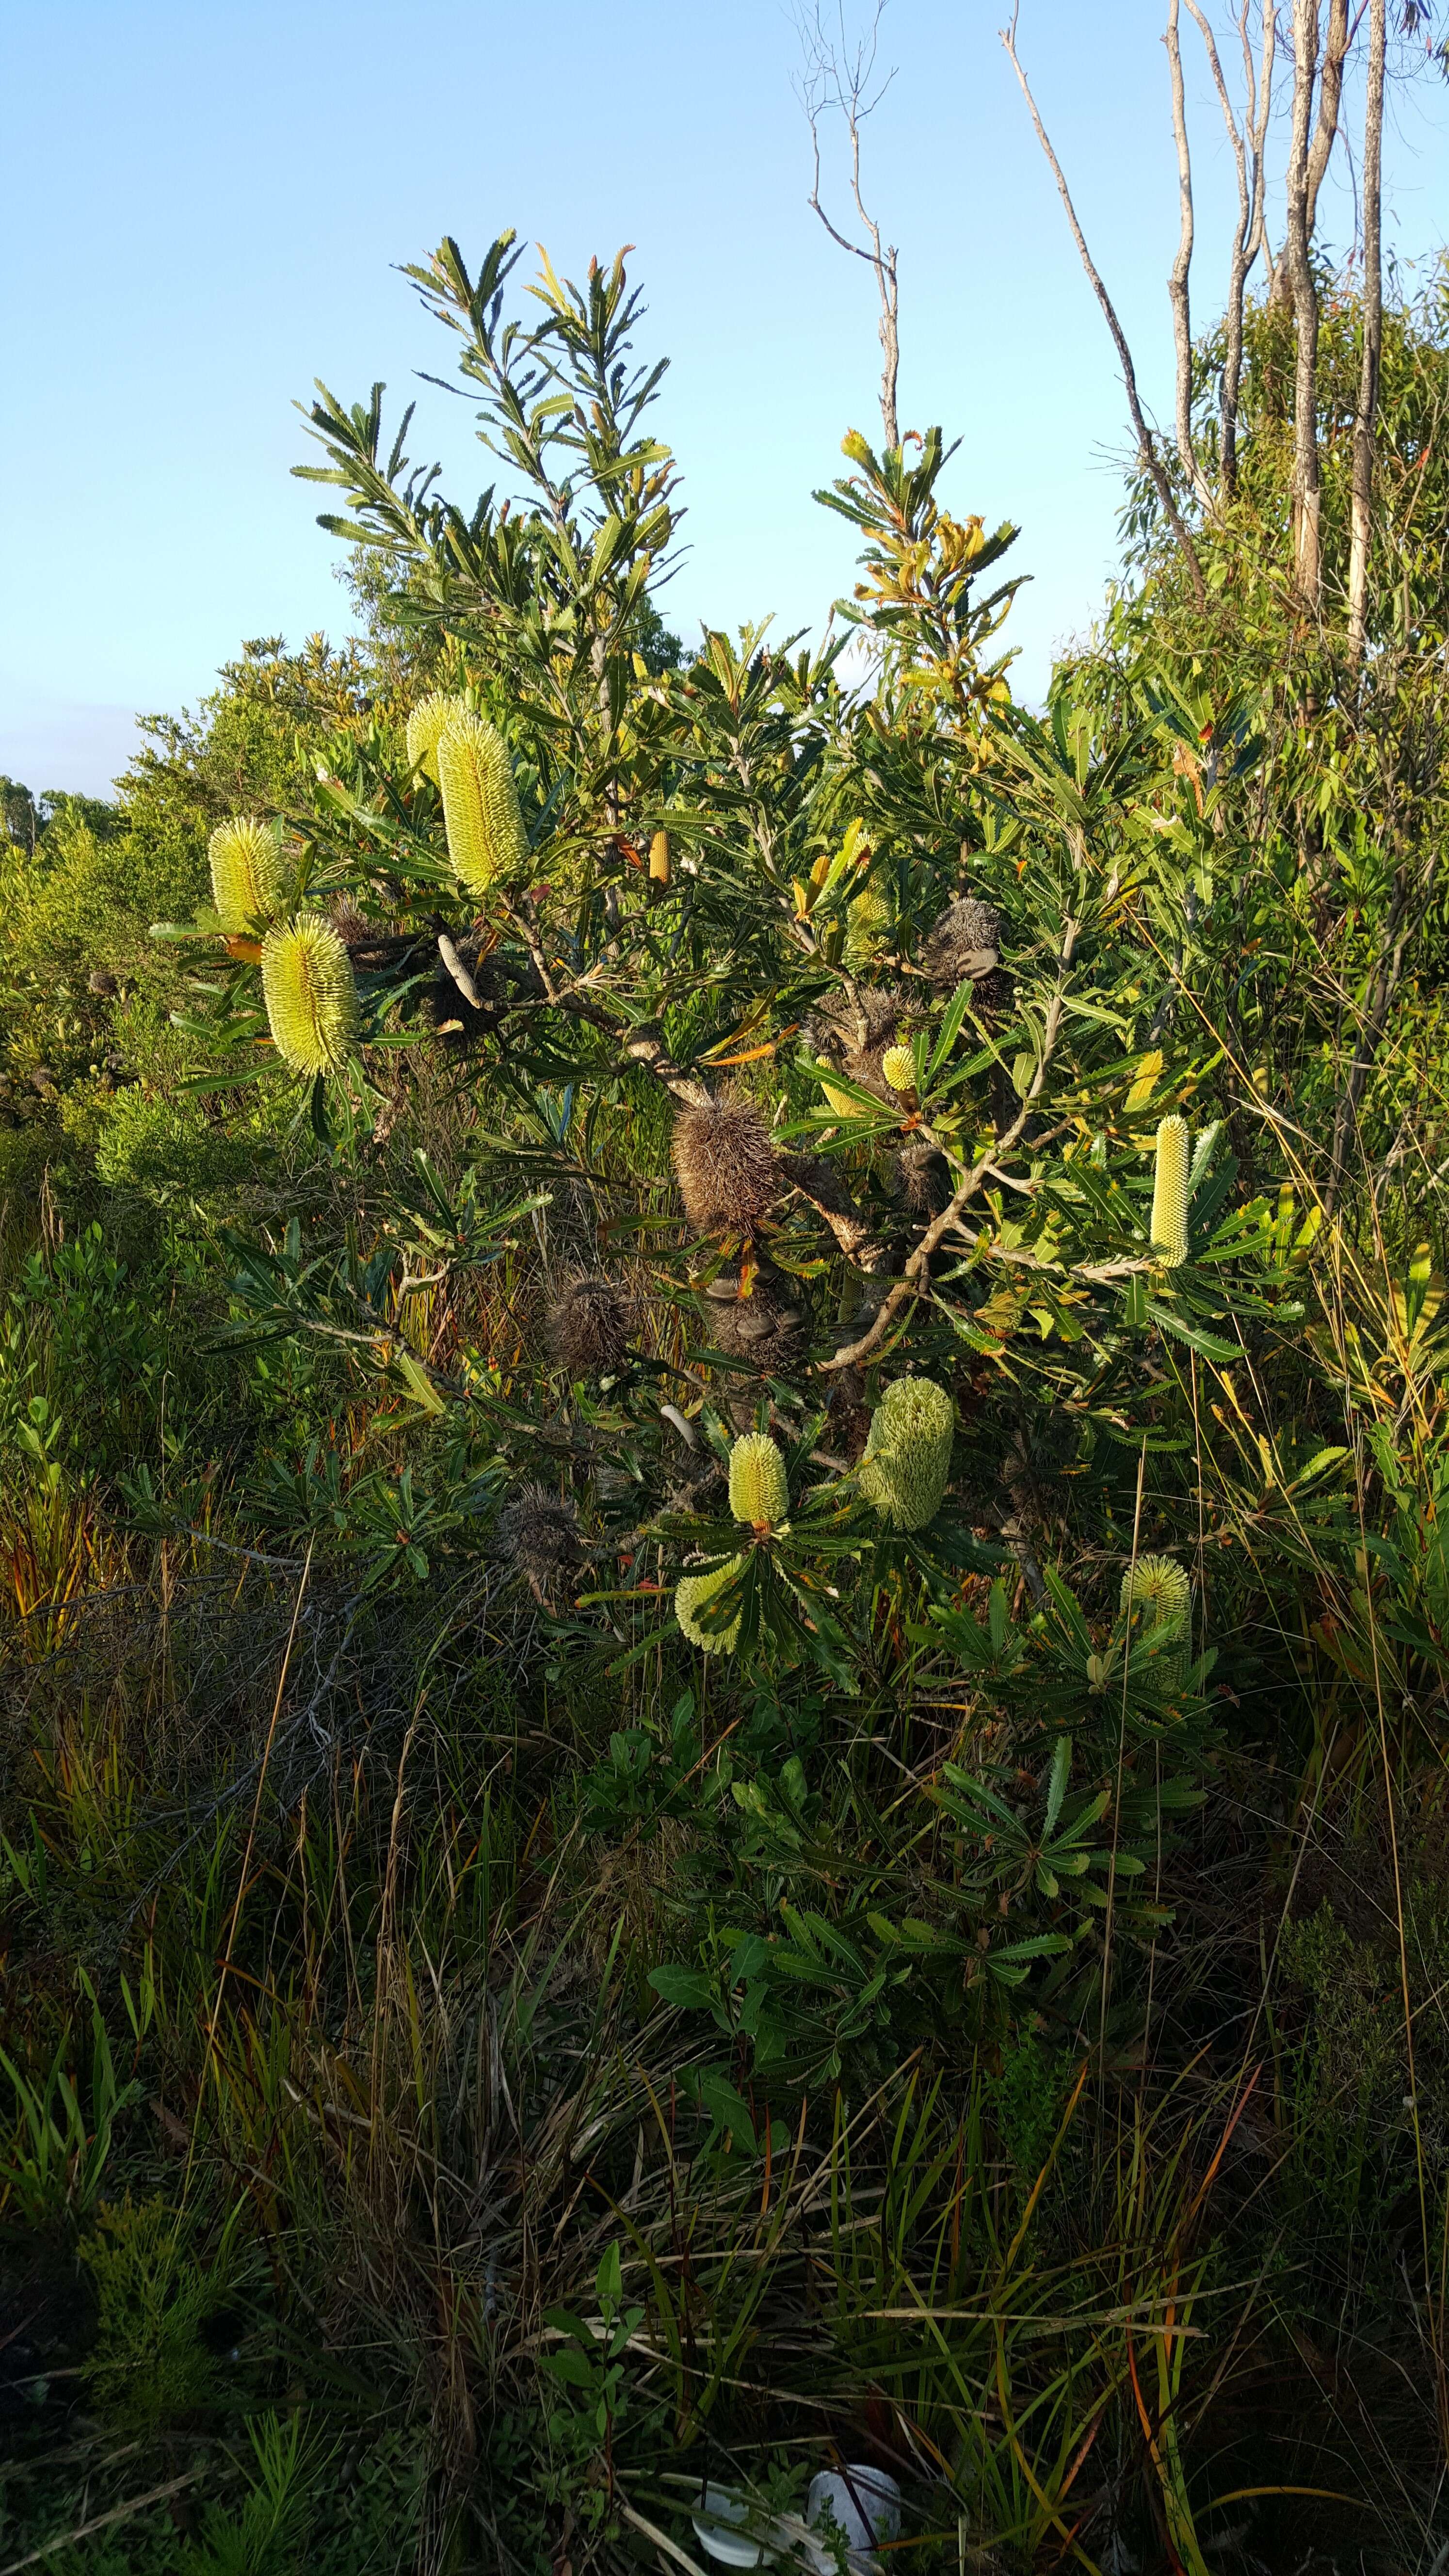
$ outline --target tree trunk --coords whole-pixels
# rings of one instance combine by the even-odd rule
[[[1367,589],[1375,437],[1382,336],[1381,176],[1386,36],[1386,0],[1370,0],[1369,58],[1363,165],[1363,225],[1364,247],[1361,374],[1354,429],[1348,615],[1348,655],[1354,668],[1361,662],[1366,643]]]
[[[1176,369],[1175,435],[1180,466],[1203,507],[1211,511],[1215,497],[1197,462],[1192,425],[1193,373],[1189,282],[1194,236],[1194,205],[1179,34],[1179,0],[1169,0],[1165,41],[1170,69],[1173,124],[1179,175],[1180,223],[1179,243],[1168,283],[1174,334]]]
[[[1293,503],[1294,575],[1303,604],[1316,614],[1321,596],[1320,493],[1316,422],[1318,304],[1311,263],[1308,213],[1310,133],[1318,47],[1318,0],[1294,0],[1294,81],[1291,142],[1286,182],[1288,222],[1285,255],[1294,310],[1296,344]]]

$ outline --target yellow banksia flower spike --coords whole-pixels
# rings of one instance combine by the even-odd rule
[[[1188,1573],[1174,1558],[1161,1555],[1142,1556],[1123,1576],[1119,1608],[1124,1617],[1136,1611],[1142,1614],[1144,1626],[1167,1637],[1181,1632],[1186,1625],[1191,1605],[1191,1587]]]
[[[358,994],[347,949],[332,923],[321,916],[304,914],[274,925],[263,943],[261,966],[264,1001],[271,1033],[280,1055],[294,1073],[311,1076],[338,1072],[357,1043],[360,1029]]]
[[[882,1061],[882,1071],[885,1079],[892,1089],[902,1094],[915,1089],[915,1064],[913,1050],[907,1046],[898,1044],[886,1049]]]
[[[443,731],[456,719],[469,712],[465,700],[440,692],[434,692],[423,698],[409,713],[406,732],[407,757],[410,768],[420,768],[435,786],[438,782],[436,753],[438,741]]]
[[[215,909],[225,931],[235,934],[269,922],[283,909],[285,895],[282,860],[275,833],[255,818],[235,818],[218,825],[210,837],[208,853]]]
[[[470,891],[482,895],[499,879],[516,873],[527,857],[527,843],[507,745],[492,723],[467,712],[454,716],[439,735],[435,752],[450,860],[461,883]]]
[[[739,1614],[724,1629],[712,1631],[700,1626],[699,1613],[731,1583],[740,1570],[741,1560],[737,1557],[728,1560],[721,1566],[703,1573],[683,1576],[677,1584],[675,1595],[675,1615],[683,1635],[704,1653],[733,1654],[738,1643],[741,1621]]]
[[[1190,1138],[1186,1120],[1175,1114],[1163,1119],[1157,1130],[1154,1187],[1150,1230],[1152,1246],[1163,1267],[1172,1268],[1186,1263],[1189,1254],[1188,1199],[1190,1160]]]
[[[955,1405],[947,1390],[923,1378],[903,1378],[890,1384],[872,1416],[865,1455],[858,1471],[859,1488],[882,1518],[900,1530],[923,1528],[938,1512],[949,1480],[955,1423]]]
[[[670,882],[670,839],[668,831],[662,828],[655,831],[651,838],[648,856],[648,874],[651,881],[666,888]]]
[[[779,1445],[766,1433],[756,1432],[743,1435],[732,1444],[729,1466],[729,1503],[735,1520],[757,1527],[775,1528],[787,1519],[790,1504],[785,1459]]]

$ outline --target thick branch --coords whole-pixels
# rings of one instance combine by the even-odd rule
[[[1319,113],[1307,165],[1307,228],[1310,243],[1315,229],[1317,201],[1339,127],[1345,61],[1350,40],[1349,0],[1331,0],[1319,89]]]
[[[1363,165],[1363,263],[1361,372],[1354,428],[1348,604],[1348,646],[1351,665],[1360,664],[1366,643],[1368,568],[1382,328],[1381,190],[1386,31],[1386,0],[1371,0],[1368,74]]]
[[[1016,14],[1009,28],[999,31],[1029,109],[1037,136],[1057,185],[1082,264],[1099,302],[1117,351],[1141,461],[1151,480],[1186,567],[1197,607],[1207,609],[1206,587],[1192,538],[1177,506],[1172,485],[1142,411],[1130,349],[1108,291],[1091,258],[1062,169],[1045,130],[1015,45]]]

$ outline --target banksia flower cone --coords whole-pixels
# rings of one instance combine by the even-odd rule
[[[1169,1556],[1144,1556],[1123,1575],[1120,1599],[1121,1614],[1141,1613],[1144,1627],[1165,1637],[1181,1633],[1186,1626],[1191,1604],[1191,1584],[1185,1569]]]
[[[438,784],[437,745],[442,732],[459,717],[469,712],[463,699],[435,692],[422,699],[412,710],[407,721],[406,744],[409,767],[420,768],[434,784]]]
[[[915,1065],[913,1051],[905,1045],[893,1045],[886,1050],[882,1062],[882,1071],[886,1081],[895,1092],[904,1093],[913,1089],[915,1081]]]
[[[859,1488],[883,1519],[895,1527],[908,1531],[923,1528],[938,1512],[949,1480],[955,1417],[954,1401],[944,1389],[923,1378],[904,1378],[890,1385],[872,1417],[865,1454],[858,1472]]]
[[[683,1635],[704,1653],[733,1654],[738,1643],[741,1623],[740,1615],[722,1629],[712,1631],[700,1626],[699,1613],[733,1581],[740,1569],[741,1559],[732,1557],[723,1565],[704,1573],[682,1577],[675,1590],[675,1615]]]
[[[675,1119],[672,1152],[681,1193],[691,1222],[703,1232],[750,1237],[781,1191],[782,1183],[775,1152],[760,1112],[748,1098],[726,1096],[681,1109]]]
[[[1184,1119],[1174,1114],[1164,1119],[1157,1130],[1154,1187],[1151,1221],[1151,1243],[1163,1267],[1178,1267],[1189,1259],[1188,1200],[1190,1157],[1189,1131]]]
[[[466,711],[454,715],[437,738],[436,758],[450,860],[461,883],[471,891],[482,895],[499,879],[515,873],[527,857],[527,844],[507,745],[494,726]]]
[[[616,1370],[626,1357],[629,1331],[629,1304],[616,1283],[604,1276],[582,1275],[569,1282],[553,1304],[548,1320],[553,1353],[572,1379]]]
[[[785,1458],[777,1443],[767,1433],[755,1432],[738,1437],[731,1449],[729,1469],[729,1503],[735,1520],[757,1527],[774,1528],[786,1520],[790,1508]]]
[[[513,1572],[524,1578],[537,1597],[552,1596],[582,1560],[577,1523],[573,1508],[540,1482],[529,1480],[514,1487],[500,1513],[497,1532],[499,1544]]]
[[[648,872],[650,880],[658,885],[667,887],[670,882],[670,838],[667,830],[660,828],[651,837],[648,858]]]
[[[303,914],[271,928],[263,944],[261,965],[264,1001],[272,1036],[280,1054],[293,1072],[311,1076],[338,1072],[357,1043],[360,1021],[357,991],[348,951],[333,924],[320,916]]]
[[[210,837],[208,854],[215,909],[225,931],[236,934],[272,920],[283,907],[285,896],[281,856],[275,835],[266,825],[252,818],[237,818],[218,825]]]

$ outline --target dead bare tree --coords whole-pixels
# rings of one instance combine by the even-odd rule
[[[898,249],[884,242],[879,224],[867,209],[862,190],[862,128],[895,78],[894,68],[876,83],[880,28],[887,0],[877,0],[868,31],[852,41],[846,30],[844,0],[837,0],[835,33],[827,31],[820,0],[809,10],[801,6],[796,19],[804,66],[796,87],[810,127],[815,168],[808,202],[835,243],[873,269],[879,300],[878,330],[882,353],[880,401],[885,447],[900,447],[897,407],[899,356]],[[851,192],[865,242],[854,240],[832,220],[821,201],[821,120],[837,114],[844,124],[849,155]]]
[[[1261,63],[1256,68],[1248,29],[1251,0],[1241,0],[1236,20],[1243,54],[1245,108],[1241,127],[1225,80],[1213,30],[1197,0],[1185,0],[1202,36],[1235,164],[1239,212],[1231,250],[1225,322],[1225,351],[1220,393],[1220,483],[1222,500],[1231,502],[1237,490],[1237,429],[1241,389],[1247,280],[1260,253],[1266,261],[1271,285],[1274,266],[1265,221],[1264,148],[1271,103],[1276,44],[1276,8],[1267,0],[1261,11]]]
[[[1211,513],[1216,505],[1216,495],[1201,468],[1195,450],[1192,420],[1194,377],[1190,308],[1190,275],[1194,238],[1194,202],[1179,31],[1179,0],[1168,0],[1165,43],[1169,59],[1173,125],[1178,167],[1180,214],[1179,242],[1168,283],[1173,323],[1176,365],[1175,431],[1179,462],[1202,506]]]
[[[1185,565],[1197,607],[1206,609],[1207,593],[1197,552],[1173,490],[1172,482],[1142,408],[1131,351],[1109,292],[1090,254],[1064,174],[1046,131],[1016,47],[1019,0],[1009,27],[1000,31],[1000,39],[1011,62],[1028,107],[1039,142],[1054,177],[1083,267],[1096,295],[1117,351],[1141,463],[1150,480]]]
[[[1366,642],[1367,584],[1377,407],[1382,335],[1382,260],[1381,241],[1382,141],[1386,52],[1386,0],[1370,0],[1369,48],[1362,179],[1363,223],[1362,356],[1352,458],[1351,532],[1348,589],[1348,654],[1353,667],[1361,661]]]

